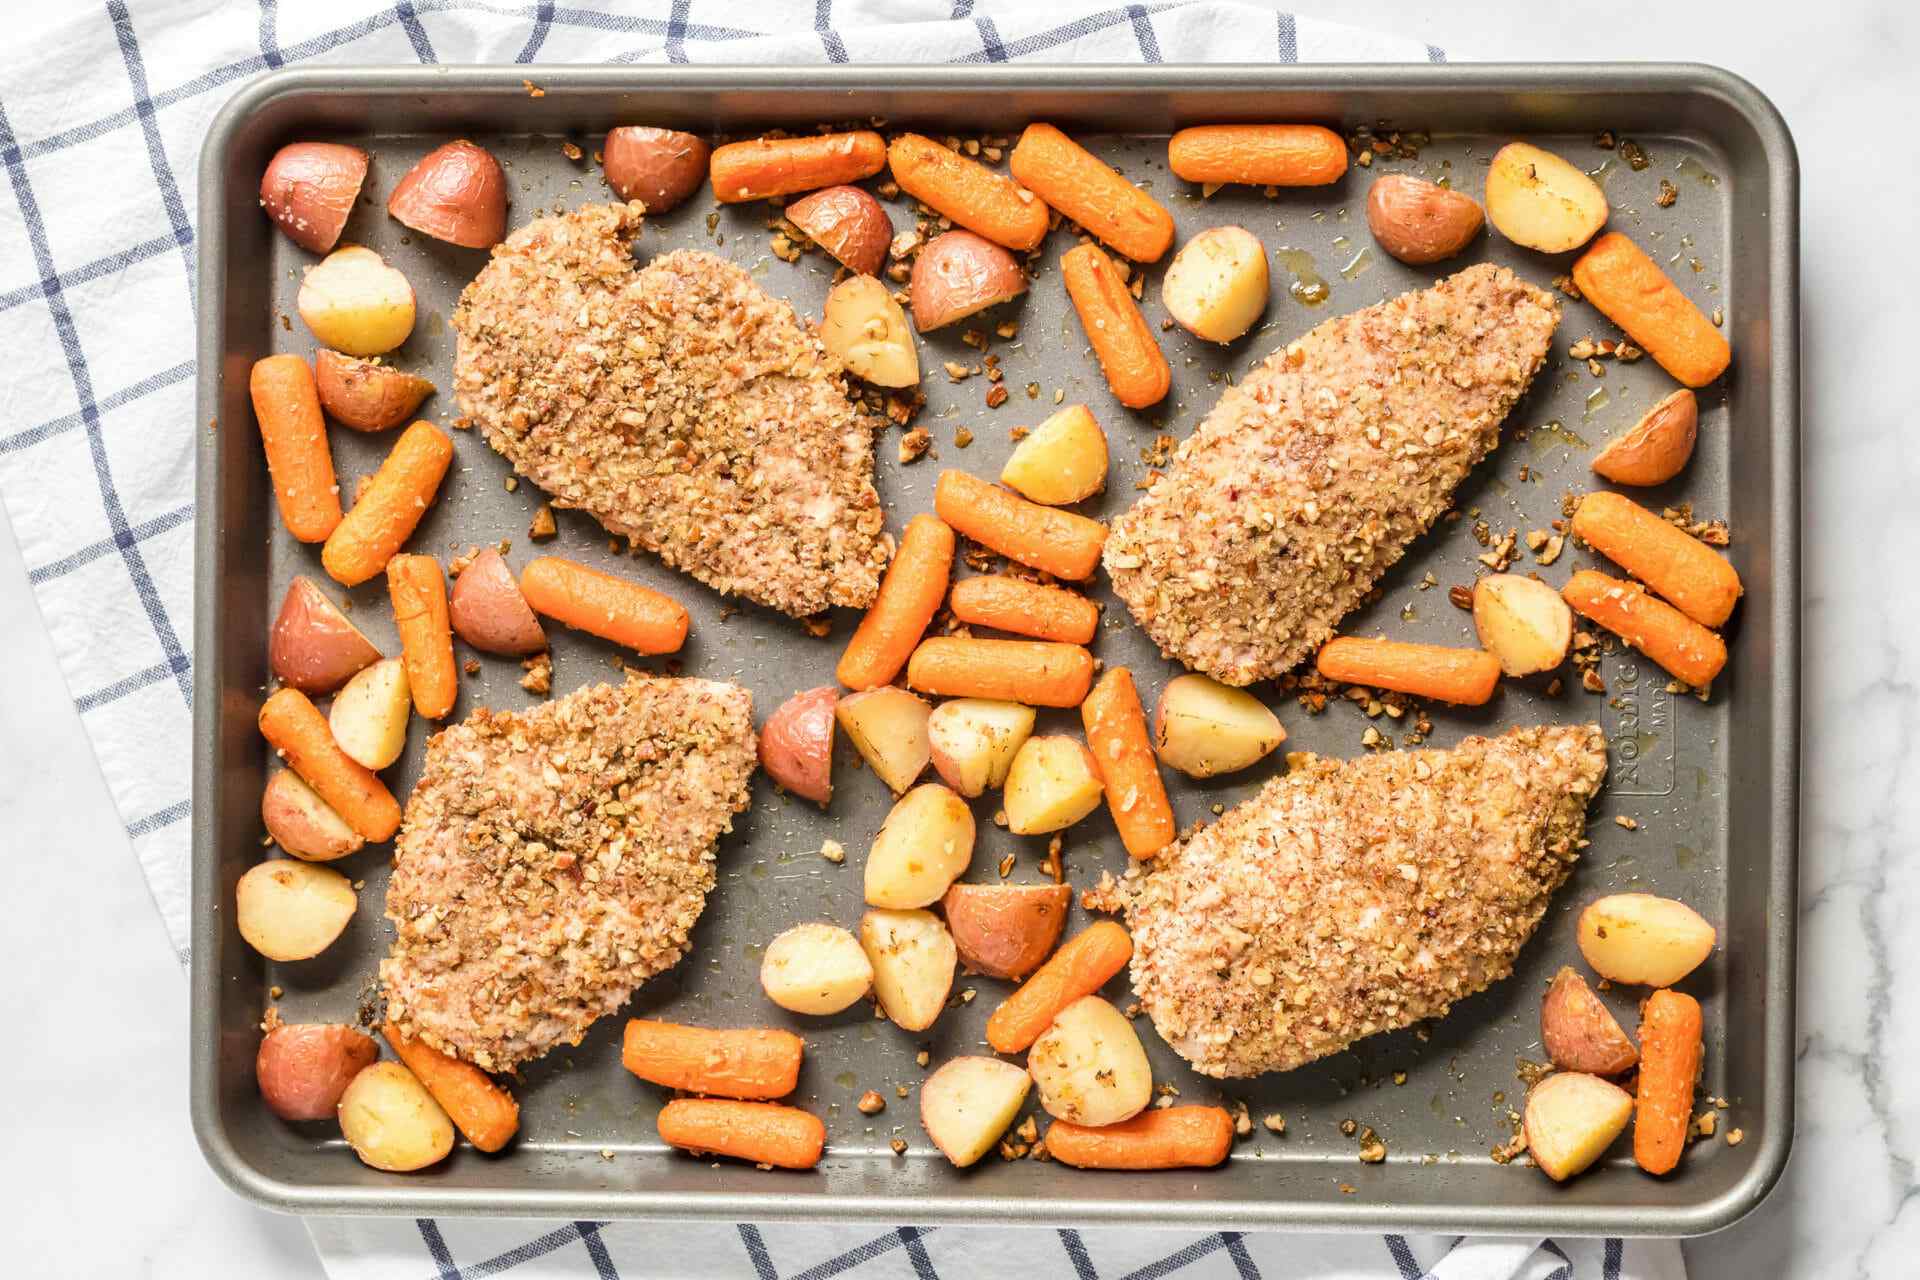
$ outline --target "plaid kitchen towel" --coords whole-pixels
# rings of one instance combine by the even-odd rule
[[[193,488],[195,183],[197,152],[212,115],[235,88],[259,71],[301,63],[1043,61],[1085,62],[1442,60],[1434,46],[1295,17],[1255,2],[1092,4],[1082,0],[583,0],[570,4],[451,0],[220,3],[216,0],[111,0],[98,4],[44,4],[15,15],[0,54],[0,147],[9,198],[0,201],[0,339],[9,355],[0,381],[0,492],[73,698],[181,961],[187,958]],[[1438,1280],[1662,1280],[1684,1274],[1672,1242],[1209,1234],[1106,1228],[1099,1231],[330,1219],[310,1224],[329,1273],[358,1280],[583,1277],[946,1277],[1434,1277]]]

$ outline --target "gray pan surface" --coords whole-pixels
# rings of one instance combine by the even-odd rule
[[[1792,143],[1771,104],[1734,76],[1699,66],[1484,67],[537,69],[538,98],[515,69],[373,69],[277,72],[239,92],[211,130],[202,169],[192,1113],[213,1167],[246,1196],[301,1212],[1179,1225],[1691,1234],[1727,1225],[1761,1200],[1791,1145],[1798,642],[1797,172]],[[862,857],[891,800],[841,738],[829,813],[754,781],[754,806],[718,844],[719,878],[687,961],[639,991],[631,1012],[712,1025],[792,1025],[810,1044],[796,1102],[826,1118],[830,1152],[815,1173],[771,1173],[664,1150],[652,1121],[665,1096],[619,1066],[620,1016],[524,1071],[522,1137],[497,1158],[464,1148],[430,1173],[386,1175],[356,1162],[332,1125],[285,1126],[260,1104],[251,1065],[271,987],[287,1020],[353,1020],[387,946],[385,846],[343,864],[364,885],[356,919],[332,949],[303,964],[266,963],[237,937],[231,911],[235,879],[263,855],[257,803],[270,760],[253,722],[267,679],[265,634],[289,577],[302,572],[341,594],[278,522],[246,395],[246,371],[258,356],[315,347],[293,306],[300,269],[314,260],[274,231],[257,207],[257,176],[278,144],[312,137],[353,141],[373,154],[372,177],[344,239],[373,245],[413,281],[421,318],[395,362],[448,387],[455,346],[447,318],[485,256],[415,235],[383,213],[386,193],[417,157],[449,137],[472,136],[510,165],[511,222],[608,196],[597,167],[562,153],[568,140],[591,152],[612,123],[653,123],[728,134],[876,117],[939,135],[1012,134],[1032,118],[1059,122],[1170,205],[1183,240],[1207,225],[1242,223],[1269,246],[1274,296],[1255,334],[1222,350],[1167,331],[1175,389],[1158,410],[1132,414],[1110,399],[1057,279],[1058,233],[1029,295],[988,317],[1019,322],[1016,340],[993,339],[1012,398],[989,411],[984,376],[950,381],[942,363],[979,364],[958,326],[920,338],[933,455],[901,466],[893,430],[878,438],[876,478],[893,529],[924,509],[943,466],[996,476],[1015,426],[1037,424],[1059,394],[1090,405],[1112,441],[1111,485],[1087,509],[1108,517],[1131,501],[1156,434],[1185,437],[1230,378],[1317,323],[1490,258],[1544,286],[1570,265],[1487,234],[1454,263],[1410,269],[1373,248],[1362,214],[1367,184],[1381,172],[1419,172],[1480,196],[1491,152],[1523,136],[1599,172],[1614,215],[1704,309],[1723,308],[1736,361],[1703,395],[1699,453],[1679,481],[1643,497],[1729,520],[1747,593],[1728,631],[1733,659],[1709,702],[1666,693],[1663,673],[1621,650],[1603,661],[1608,696],[1515,679],[1481,710],[1431,708],[1434,745],[1523,723],[1600,719],[1612,744],[1611,781],[1589,817],[1592,843],[1509,979],[1425,1027],[1383,1035],[1296,1072],[1228,1083],[1198,1078],[1140,1021],[1156,1076],[1190,1102],[1246,1103],[1256,1127],[1218,1171],[1117,1175],[990,1157],[968,1172],[951,1169],[918,1125],[916,1056],[983,1052],[982,1026],[1008,985],[962,975],[975,997],[917,1036],[875,1019],[866,1003],[828,1020],[784,1014],[758,991],[760,949],[778,930],[807,919],[857,923]],[[1516,1063],[1539,1058],[1537,998],[1552,972],[1572,961],[1578,906],[1615,890],[1650,890],[1690,901],[1721,929],[1714,957],[1685,983],[1707,1010],[1703,1097],[1725,1098],[1719,1131],[1740,1127],[1745,1142],[1703,1141],[1666,1180],[1638,1173],[1622,1139],[1600,1167],[1567,1187],[1491,1158],[1524,1094]],[[1344,632],[1472,644],[1471,620],[1446,595],[1481,571],[1472,527],[1546,529],[1566,493],[1595,487],[1587,460],[1672,386],[1650,359],[1593,374],[1565,353],[1574,338],[1619,336],[1587,305],[1568,302],[1549,364],[1507,423],[1506,443],[1458,492],[1461,517],[1418,541]],[[856,617],[843,610],[825,640],[768,611],[734,605],[645,555],[616,554],[590,517],[561,511],[554,550],[671,592],[694,616],[682,669],[749,685],[759,719],[795,691],[826,683]],[[1231,120],[1315,120],[1344,129],[1380,121],[1433,135],[1416,160],[1380,160],[1329,189],[1200,193],[1166,172],[1164,135],[1183,124]],[[536,550],[525,535],[541,498],[473,433],[455,433],[456,464],[411,547],[441,555],[507,537],[516,570]],[[640,256],[689,245],[728,255],[804,315],[818,316],[833,264],[817,253],[790,265],[771,254],[765,206],[717,208],[706,191],[644,231]],[[1340,699],[1318,716],[1264,685],[1290,736],[1284,751],[1239,776],[1171,787],[1183,826],[1250,795],[1292,749],[1356,757],[1369,727],[1400,743],[1409,727]],[[1134,668],[1149,706],[1174,674],[1100,582],[1109,609],[1095,653]],[[987,798],[970,879],[990,881],[1009,852],[1014,883],[1041,880],[1046,842],[994,827]],[[1081,889],[1128,861],[1103,808],[1065,835],[1067,878]],[[555,694],[616,677],[616,648],[554,625]],[[530,707],[517,662],[483,657],[456,709]],[[343,489],[374,468],[393,440],[332,430]],[[386,652],[398,652],[379,579],[349,593],[356,620]],[[1652,164],[1640,172],[1592,140],[1604,128],[1642,144]],[[426,735],[418,725],[391,779],[402,797],[418,770]],[[1347,1119],[1380,1135],[1389,1160],[1363,1166]],[[1572,549],[1550,568],[1520,560],[1556,585],[1595,558]],[[1158,331],[1162,264],[1149,268],[1145,312]],[[1630,1029],[1637,991],[1604,995]],[[443,393],[422,414],[445,425],[458,411]],[[889,1106],[869,1119],[853,1103],[871,1087]],[[1328,286],[1324,303],[1302,302],[1310,272]],[[1043,723],[1079,732],[1074,712],[1043,712]],[[844,866],[820,857],[828,837],[849,850]],[[1671,208],[1654,203],[1661,178],[1679,191]]]

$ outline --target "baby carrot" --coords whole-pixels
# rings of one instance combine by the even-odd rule
[[[420,420],[408,427],[324,545],[321,562],[331,576],[346,586],[355,586],[376,576],[411,536],[432,501],[454,455],[451,439],[431,424]]]
[[[415,711],[427,719],[441,719],[451,712],[458,695],[458,677],[453,650],[446,582],[438,561],[430,555],[395,555],[387,564],[389,592]]]
[[[1730,344],[1710,320],[1688,299],[1654,261],[1621,232],[1608,232],[1598,238],[1574,264],[1571,275],[1583,296],[1651,354],[1657,363],[1685,386],[1697,388],[1708,384],[1724,372],[1731,360]]]
[[[1129,408],[1144,408],[1162,401],[1170,387],[1170,369],[1139,308],[1110,259],[1093,244],[1081,244],[1063,254],[1059,269],[1083,328],[1116,399]]]
[[[874,601],[850,641],[836,669],[836,677],[851,690],[865,690],[889,683],[906,663],[940,605],[947,588],[956,541],[953,531],[936,516],[921,514],[910,520]]]
[[[1728,619],[1743,589],[1737,572],[1730,563],[1702,542],[1623,495],[1601,491],[1586,496],[1575,511],[1571,530],[1699,624],[1717,628]]]
[[[909,133],[896,137],[888,147],[888,164],[898,187],[961,226],[1014,251],[1027,251],[1040,244],[1049,229],[1048,205],[1014,181],[924,136]]]
[[[325,541],[342,520],[339,492],[313,373],[305,360],[293,354],[264,357],[253,365],[249,381],[250,392],[282,521],[297,540],[308,543]]]
[[[378,777],[343,752],[334,739],[327,721],[305,694],[288,686],[268,697],[258,713],[258,726],[265,740],[281,754],[289,766],[366,841],[381,842],[393,837],[401,822],[401,807]]]
[[[519,1108],[514,1098],[485,1073],[473,1065],[403,1035],[392,1023],[383,1026],[383,1035],[401,1061],[416,1076],[472,1145],[483,1152],[497,1152],[512,1138],[519,1128]]]
[[[1643,1004],[1640,1032],[1640,1062],[1632,1144],[1636,1163],[1646,1172],[1657,1175],[1671,1171],[1681,1159],[1691,1118],[1691,1105],[1703,1054],[1701,1009],[1696,1000],[1686,995],[1662,988],[1653,992]]]
[[[1286,187],[1323,185],[1337,182],[1348,170],[1348,152],[1340,135],[1322,126],[1273,124],[1236,124],[1192,127],[1174,132],[1168,143],[1168,165],[1177,176],[1191,182],[1219,184],[1230,183]]]
[[[773,1103],[704,1098],[673,1099],[659,1113],[656,1124],[663,1141],[695,1154],[717,1154],[788,1169],[811,1169],[818,1163],[824,1148],[825,1126],[817,1117],[800,1109]]]
[[[1088,579],[1098,566],[1107,533],[1106,526],[1087,517],[1036,504],[960,470],[943,471],[936,485],[935,506],[938,516],[957,532],[1010,559],[1062,579],[1077,581]]]
[[[1078,1169],[1149,1170],[1215,1166],[1225,1160],[1233,1142],[1234,1122],[1227,1110],[1216,1106],[1188,1105],[1146,1110],[1123,1122],[1096,1128],[1059,1120],[1052,1124],[1045,1134],[1046,1154]]]
[[[1065,943],[995,1010],[987,1023],[986,1036],[993,1048],[1002,1054],[1025,1051],[1047,1029],[1059,1011],[1080,998],[1094,993],[1128,963],[1133,949],[1130,936],[1118,923],[1103,920],[1096,922]]]
[[[1722,638],[1651,594],[1640,583],[1625,581],[1584,569],[1572,575],[1561,594],[1574,611],[1612,631],[1677,678],[1694,687],[1706,687],[1725,666],[1727,651]]]
[[[796,1086],[804,1050],[804,1040],[791,1032],[770,1028],[712,1029],[644,1019],[630,1019],[626,1025],[622,1051],[622,1065],[641,1078],[672,1089],[744,1099],[774,1099],[791,1093]]]
[[[1171,214],[1143,190],[1049,123],[1030,123],[1008,159],[1013,177],[1052,207],[1122,255],[1139,262],[1153,262],[1162,257],[1173,241],[1175,228]]]
[[[1499,680],[1499,660],[1486,651],[1354,637],[1339,637],[1325,643],[1315,660],[1320,675],[1335,681],[1397,691],[1462,705],[1477,706],[1488,702]]]
[[[715,198],[722,203],[745,202],[855,182],[878,172],[887,160],[885,141],[876,131],[863,131],[777,139],[759,138],[724,145],[713,150],[708,161]]]
[[[1144,713],[1130,670],[1114,666],[1105,673],[1080,707],[1088,745],[1104,788],[1106,800],[1117,829],[1128,852],[1135,858],[1149,858],[1173,841],[1177,829],[1149,736]]]
[[[982,698],[1021,703],[1031,706],[1073,707],[1085,698],[1092,679],[1092,655],[1079,646],[1038,641],[935,637],[921,641],[908,663],[907,686],[937,696]]]
[[[540,557],[528,563],[521,573],[520,587],[533,610],[571,626],[650,655],[676,652],[684,642],[690,619],[685,609],[670,597],[640,585],[559,557]]]
[[[1005,575],[977,575],[953,585],[949,604],[954,617],[959,621],[1050,641],[1085,644],[1092,640],[1097,630],[1099,611],[1095,604],[1078,593]]]

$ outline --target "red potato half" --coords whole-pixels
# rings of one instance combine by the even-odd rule
[[[390,429],[406,421],[436,388],[427,379],[384,365],[321,348],[315,355],[316,383],[321,406],[331,418],[354,430],[372,432]]]
[[[507,183],[500,165],[486,150],[467,140],[455,140],[425,155],[397,184],[388,201],[388,214],[415,231],[467,248],[489,248],[504,239],[506,226]]]
[[[343,245],[304,273],[295,301],[303,321],[321,344],[358,357],[383,355],[404,343],[413,330],[417,314],[415,293],[403,273],[385,263],[378,253],[362,245]]]
[[[759,741],[759,761],[772,780],[786,790],[825,807],[832,797],[832,751],[839,694],[833,686],[823,686],[794,695],[774,711],[762,728]]]
[[[877,198],[859,187],[843,185],[814,192],[786,207],[785,217],[842,265],[861,275],[877,275],[884,261],[893,233],[892,223]]]
[[[304,142],[284,145],[268,163],[259,188],[262,208],[289,239],[307,251],[324,254],[334,249],[365,181],[370,162],[366,151],[345,144]]]
[[[330,861],[356,852],[365,845],[364,839],[302,779],[290,769],[281,769],[271,776],[263,792],[261,811],[263,823],[270,837],[286,852],[305,861]]]
[[[519,657],[546,650],[547,640],[535,614],[527,602],[514,575],[497,549],[490,547],[480,551],[453,581],[449,602],[449,617],[452,628],[469,646],[491,654]]]
[[[961,962],[970,971],[994,978],[1021,979],[1039,967],[1058,941],[1072,903],[1071,885],[1002,885],[955,884],[948,889],[941,904]]]
[[[1008,250],[969,231],[957,230],[942,234],[920,250],[914,261],[909,286],[910,303],[916,328],[922,333],[940,328],[1024,293],[1029,283],[1018,262]]]
[[[609,131],[602,150],[603,167],[609,184],[621,200],[642,200],[649,215],[662,214],[677,206],[701,187],[707,177],[711,147],[706,141],[690,133],[653,127],[623,126]]]
[[[382,657],[379,651],[308,577],[298,576],[292,579],[269,637],[269,668],[280,681],[309,694],[327,693],[344,685],[349,678]]]
[[[280,1024],[266,1034],[256,1055],[256,1080],[265,1103],[281,1120],[312,1121],[333,1119],[342,1096],[355,1076],[378,1058],[378,1047],[370,1037],[352,1027],[336,1024]]]

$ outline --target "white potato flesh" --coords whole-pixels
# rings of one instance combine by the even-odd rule
[[[1563,1181],[1589,1168],[1625,1128],[1634,1110],[1634,1098],[1621,1087],[1595,1076],[1576,1072],[1560,1072],[1544,1078],[1528,1092],[1523,1121],[1528,1150],[1536,1165],[1556,1181]]]
[[[349,757],[369,769],[380,770],[392,765],[404,750],[412,706],[410,688],[404,662],[398,657],[381,659],[355,675],[335,697],[329,712],[329,724],[336,742]]]
[[[236,924],[243,938],[266,958],[283,962],[309,959],[325,950],[344,930],[354,914],[357,899],[350,881],[338,872],[324,866],[296,860],[274,860],[254,866],[240,878],[236,888]]]
[[[1197,779],[1243,769],[1265,757],[1285,741],[1286,735],[1275,713],[1253,695],[1198,674],[1187,674],[1173,679],[1162,693],[1155,715],[1155,748],[1162,762]]]
[[[1032,732],[1036,716],[1034,709],[1022,704],[988,699],[963,698],[946,701],[934,708],[926,724],[932,762],[942,779],[960,795],[972,798],[1004,785],[1016,753]]]
[[[853,375],[878,386],[896,388],[916,385],[920,379],[917,353],[905,313],[882,282],[873,276],[853,275],[834,287],[827,296],[820,334],[824,345]]]
[[[949,1060],[923,1082],[920,1093],[920,1111],[923,1126],[934,1143],[956,1167],[968,1167],[989,1152],[1015,1119],[1032,1083],[1028,1073],[1017,1065],[992,1057],[972,1056]]]
[[[1268,305],[1269,273],[1264,246],[1254,234],[1238,226],[1218,226],[1198,233],[1180,250],[1167,269],[1163,283],[1163,299],[1172,318],[1200,338],[1217,343],[1229,343],[1247,333]]]
[[[1102,428],[1085,405],[1077,404],[1060,409],[1020,440],[1001,471],[1001,481],[1035,503],[1062,505],[1078,502],[1104,489],[1109,466],[1108,444]]]
[[[1563,662],[1572,641],[1572,612],[1558,591],[1537,579],[1515,574],[1495,574],[1481,578],[1474,586],[1472,602],[1476,631],[1483,647],[1499,660],[1504,675],[1521,676],[1553,670]]]
[[[779,1007],[802,1014],[829,1015],[843,1011],[864,997],[873,985],[874,969],[859,941],[845,928],[819,921],[797,925],[776,936],[766,947],[759,977],[765,994]]]
[[[297,311],[322,345],[351,356],[368,357],[392,351],[405,341],[414,327],[416,312],[414,290],[401,272],[385,263],[373,249],[352,245],[339,248],[306,272],[296,298]]]
[[[895,686],[886,686],[841,697],[834,709],[837,721],[864,760],[896,795],[903,794],[926,768],[932,755],[927,732],[931,706],[923,699]]]
[[[1716,937],[1714,927],[1685,903],[1640,892],[1604,896],[1585,907],[1578,921],[1577,940],[1582,954],[1597,973],[1611,981],[1655,987],[1671,987],[1698,967],[1711,953]]]
[[[1104,791],[1092,754],[1078,740],[1060,734],[1029,737],[1016,754],[1008,774],[1003,795],[1009,830],[1016,834],[1042,834],[1064,829],[1083,819],[1099,805]]]
[[[1503,147],[1492,159],[1486,181],[1486,211],[1489,220],[1502,235],[1520,245],[1543,252],[1558,253],[1575,250],[1589,241],[1605,224],[1609,210],[1604,192],[1592,178],[1558,155],[1529,144],[1515,142]]]
[[[865,900],[871,906],[900,909],[926,907],[939,900],[949,886],[965,872],[972,858],[976,832],[974,818],[964,799],[941,783],[926,783],[912,789],[893,806],[869,852],[865,867]]]
[[[886,1016],[905,1030],[919,1031],[931,1026],[944,1008],[957,964],[957,949],[942,920],[926,910],[869,910],[860,921],[859,940],[873,968],[875,993]]]
[[[455,1129],[448,1115],[413,1074],[397,1061],[377,1062],[358,1073],[342,1095],[337,1114],[343,1134],[358,1157],[371,1167],[391,1172],[410,1172],[436,1164],[451,1152]]]
[[[1029,1050],[1028,1069],[1038,1087],[1043,1108],[1055,1118],[1092,1127],[1116,1124],[1142,1112],[1152,1097],[1152,1073],[1146,1054],[1131,1023],[1112,1005],[1097,996],[1085,996],[1064,1008]]]

